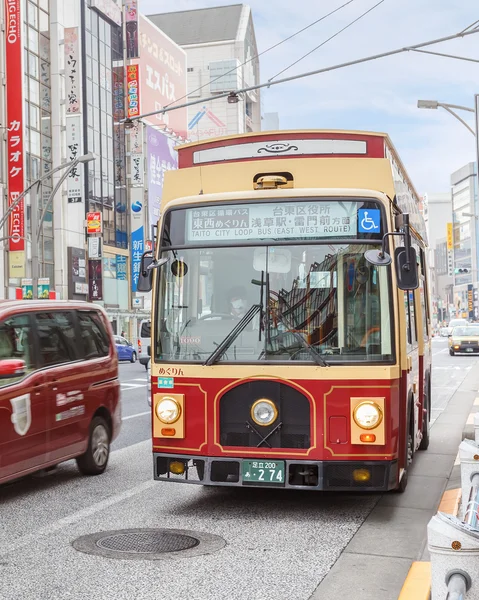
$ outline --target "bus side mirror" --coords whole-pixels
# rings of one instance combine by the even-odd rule
[[[142,256],[140,266],[140,271],[137,284],[137,291],[142,292],[147,292],[151,291],[152,287],[152,278],[153,272],[149,268],[155,260],[150,250],[149,252],[145,252]]]
[[[394,260],[396,269],[397,283],[399,289],[407,291],[417,289],[419,286],[419,282],[417,262],[416,252],[413,247],[409,247],[409,258],[405,247],[399,247],[395,249],[394,256]]]

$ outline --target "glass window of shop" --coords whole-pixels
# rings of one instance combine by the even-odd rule
[[[25,122],[24,139],[26,187],[52,169],[51,104],[50,49],[49,0],[27,0],[24,15],[25,44],[24,53],[24,116]],[[39,242],[40,276],[50,278],[50,286],[54,285],[53,209],[50,207],[45,216]],[[52,180],[47,178],[39,188],[38,203],[40,215],[45,207],[52,191]],[[27,205],[27,228],[31,233],[30,209]]]
[[[114,173],[115,155],[113,139],[112,55],[111,47],[113,41],[118,39],[117,27],[111,25],[96,12],[85,7],[85,62],[87,119],[85,152],[93,151],[100,159],[88,164],[87,193],[90,211],[101,211],[103,218],[103,237],[106,245],[127,249],[127,211],[119,210],[121,204],[120,191],[116,192],[114,182]]]

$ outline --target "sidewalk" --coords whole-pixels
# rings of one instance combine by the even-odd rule
[[[404,494],[385,493],[348,545],[336,563],[311,596],[309,600],[328,600],[332,598],[350,597],[356,600],[397,600],[413,561],[429,561],[429,554],[427,548],[427,524],[436,512],[445,490],[461,487],[459,467],[454,465],[460,444],[463,438],[463,431],[471,410],[479,410],[479,406],[474,404],[479,388],[479,374],[471,370],[450,400],[446,408],[432,426],[430,447],[426,452],[417,452],[410,472],[408,485]]]

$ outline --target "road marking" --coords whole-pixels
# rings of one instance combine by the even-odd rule
[[[93,505],[76,512],[60,519],[54,523],[43,527],[36,531],[21,537],[15,542],[7,546],[2,546],[1,553],[2,556],[10,554],[29,545],[37,545],[41,536],[45,537],[57,532],[66,527],[74,524],[119,503],[144,492],[156,485],[156,480],[148,480],[130,489],[114,495]],[[118,453],[123,453],[127,450],[131,450],[133,447],[142,445],[151,447],[151,440],[146,440],[119,450],[115,451],[115,456]]]
[[[431,355],[435,356],[441,353],[446,353],[448,349],[446,348],[443,349],[436,352],[432,352],[434,353]]]
[[[128,420],[134,418],[142,416],[149,415],[151,411],[145,411],[147,412],[143,412],[132,415],[127,416],[122,418],[122,421]]]
[[[146,378],[135,378],[137,379],[127,380],[130,381],[139,381],[144,383],[146,382]]]

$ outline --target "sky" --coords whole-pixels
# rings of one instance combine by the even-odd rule
[[[421,110],[417,108],[417,99],[437,100],[443,103],[474,107],[474,94],[479,93],[479,62],[471,62],[411,52],[401,54],[279,85],[262,91],[262,112],[279,112],[280,129],[312,128],[380,131],[388,133],[419,193],[447,192],[450,188],[450,174],[476,158],[475,138],[462,124],[444,110]],[[286,72],[281,78],[436,39],[460,32],[479,18],[479,5],[476,0],[384,0],[379,6],[339,35]],[[258,49],[260,53],[343,4],[347,0],[250,0]],[[266,81],[376,4],[380,0],[354,0],[348,6],[275,49],[260,56],[261,82]],[[172,3],[161,0],[139,0],[140,10],[144,15],[239,3],[226,0],[176,0]],[[479,32],[473,35],[439,44],[425,49],[479,60]],[[461,115],[474,130],[474,113],[459,111]]]

